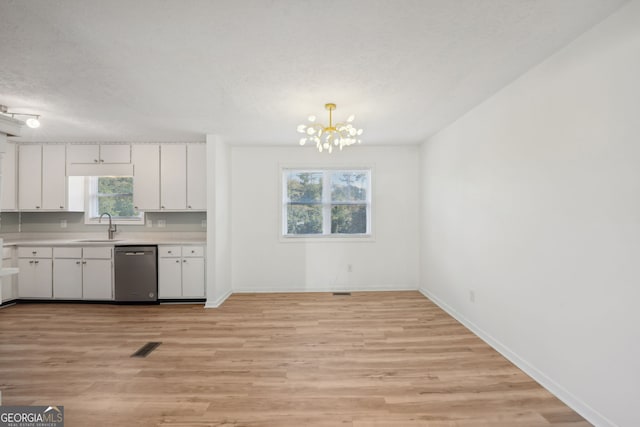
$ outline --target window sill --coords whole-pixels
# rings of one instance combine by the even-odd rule
[[[357,235],[280,235],[279,241],[283,243],[326,243],[330,242],[335,243],[371,243],[375,242],[374,234],[359,234]]]

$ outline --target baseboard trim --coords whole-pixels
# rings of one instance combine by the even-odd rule
[[[232,293],[321,293],[344,292],[350,292],[354,293],[359,292],[379,292],[406,291],[418,291],[417,287],[406,286],[400,287],[394,287],[390,286],[388,287],[377,287],[355,288],[343,287],[311,288],[235,288]]]
[[[617,427],[617,425],[543,373],[524,359],[475,324],[434,294],[423,288],[418,288],[419,292],[446,312],[524,372],[546,389],[583,417],[589,422],[599,427]]]
[[[224,294],[220,297],[214,301],[209,301],[207,298],[207,301],[204,306],[206,308],[217,308],[221,306],[226,300],[228,298],[232,295],[233,291],[229,290]]]

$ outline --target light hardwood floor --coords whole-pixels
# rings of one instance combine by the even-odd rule
[[[0,310],[0,384],[4,405],[65,405],[66,426],[383,426],[475,427],[550,426],[580,427],[589,424],[418,292],[381,292],[336,296],[326,293],[294,294],[235,294],[218,309],[205,309],[200,305],[129,306],[64,304],[21,304]],[[145,359],[129,357],[149,340],[163,343]]]

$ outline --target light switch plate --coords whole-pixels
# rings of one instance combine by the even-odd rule
[[[60,228],[67,228],[67,220],[65,219],[61,219],[60,222]]]
[[[157,222],[157,227],[160,228],[165,228],[166,226],[166,220],[162,219],[158,219]]]
[[[146,222],[146,227],[151,228],[153,227],[153,221],[151,219],[147,219]]]

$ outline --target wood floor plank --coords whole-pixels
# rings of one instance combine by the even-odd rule
[[[65,304],[20,304],[0,310],[0,384],[4,405],[65,405],[66,426],[105,425],[150,426],[406,426],[446,427],[525,426],[581,427],[591,425],[457,322],[417,292],[365,292],[336,297],[328,293],[288,294],[234,294],[219,309],[208,310],[199,305],[132,306]],[[142,346],[150,341],[163,343],[144,359],[129,357]]]

